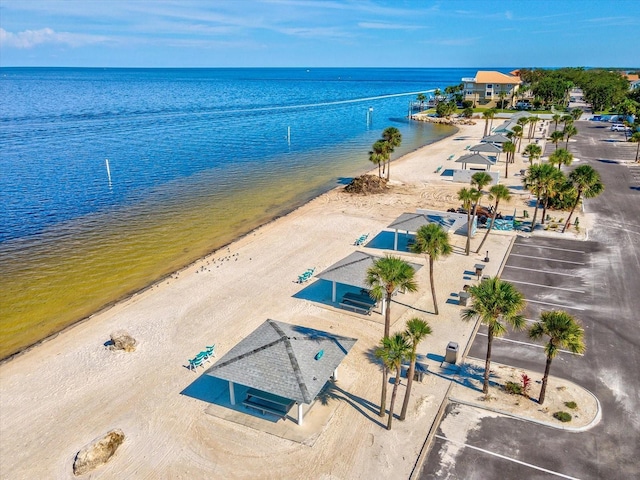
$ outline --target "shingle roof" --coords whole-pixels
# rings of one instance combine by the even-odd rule
[[[360,288],[371,288],[365,283],[368,268],[372,266],[375,261],[383,257],[372,255],[365,252],[356,251],[328,268],[317,275],[318,278],[342,284],[354,286]],[[422,267],[421,265],[408,262],[416,271]]]
[[[454,223],[454,220],[440,215],[429,215],[421,213],[403,213],[386,228],[412,232],[416,232],[422,226],[432,223],[437,223],[442,226],[444,230],[448,232]]]
[[[456,163],[471,164],[487,165],[491,166],[496,164],[496,162],[478,153],[473,153],[467,155],[461,156],[459,159],[455,160]]]
[[[520,78],[506,74],[501,73],[496,71],[477,71],[475,78],[475,83],[490,84],[520,84],[521,82]]]
[[[207,370],[205,374],[270,393],[301,403],[309,404],[314,400],[329,378],[356,342],[355,338],[344,337],[322,331],[300,326],[288,324],[269,319],[236,345],[215,364]],[[323,353],[316,359],[321,349]]]

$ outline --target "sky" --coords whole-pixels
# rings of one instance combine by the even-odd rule
[[[545,67],[577,66],[640,67],[640,0],[443,0],[439,1],[421,0],[0,0],[0,66],[139,67]]]

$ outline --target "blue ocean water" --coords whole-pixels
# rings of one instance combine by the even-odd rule
[[[409,102],[415,95],[391,97],[386,96],[427,90],[457,83],[463,77],[475,74],[472,69],[39,69],[2,68],[0,79],[0,182],[0,242],[39,233],[55,225],[85,215],[143,201],[149,192],[171,181],[207,171],[215,173],[215,189],[241,181],[248,175],[285,174],[292,169],[308,167],[323,160],[317,151],[342,144],[346,155],[359,150],[363,156],[384,127],[397,123],[404,135],[406,148],[416,148],[413,138],[428,126],[410,124],[404,120]],[[367,109],[373,108],[371,125],[367,124]]]
[[[397,126],[404,137],[395,157],[451,134],[450,127],[407,121],[409,103],[417,93],[459,83],[461,78],[475,75],[475,69],[302,69],[131,69],[1,68],[0,73],[0,325],[0,358],[7,356],[119,299],[136,291],[265,222],[372,168],[367,152],[387,126]]]

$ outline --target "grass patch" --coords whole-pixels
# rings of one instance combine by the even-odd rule
[[[567,412],[562,411],[558,411],[553,414],[553,417],[560,421],[561,422],[565,423],[571,421],[572,417],[572,415]]]
[[[517,382],[507,381],[504,386],[504,390],[508,393],[514,395],[520,395],[523,393],[522,386],[521,384]]]
[[[563,404],[568,408],[573,410],[577,409],[577,403],[573,401],[568,401]]]

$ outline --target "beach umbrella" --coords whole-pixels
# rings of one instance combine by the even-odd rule
[[[481,142],[486,143],[505,143],[511,141],[507,136],[499,134],[496,134],[492,135],[486,136],[481,139]]]

